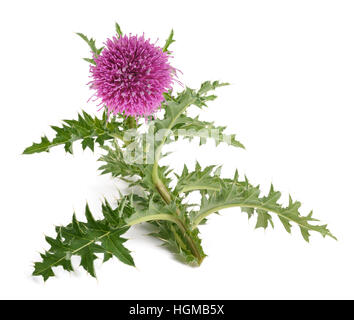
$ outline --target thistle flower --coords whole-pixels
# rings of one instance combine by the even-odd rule
[[[91,66],[90,70],[93,79],[90,83],[92,89],[97,90],[95,95],[107,108],[109,113],[115,114],[120,113],[127,116],[142,117],[146,117],[154,113],[159,107],[164,99],[163,93],[171,89],[175,69],[171,67],[168,61],[169,55],[159,47],[151,43],[142,36],[118,36],[107,40],[105,48],[99,56],[94,57],[95,65]]]

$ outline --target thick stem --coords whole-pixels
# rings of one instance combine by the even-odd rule
[[[163,183],[160,178],[158,174],[158,159],[155,158],[155,160],[152,177],[153,182],[157,190],[162,198],[166,204],[170,204],[172,200],[170,193],[167,188]],[[203,259],[200,254],[198,249],[192,238],[189,236],[188,231],[186,227],[182,221],[178,218],[177,217],[178,223],[175,224],[177,224],[189,246],[193,255],[197,258],[198,264],[200,265]],[[178,217],[180,214],[180,212],[178,208],[177,208],[176,212]]]
[[[202,263],[203,259],[200,254],[198,249],[195,243],[192,238],[188,235],[188,232],[184,224],[181,221],[181,224],[178,224],[179,227],[188,243],[192,253],[197,259],[199,265]]]
[[[158,192],[166,204],[170,204],[172,202],[172,198],[170,193],[168,189],[161,180],[159,176],[159,168],[158,163],[160,159],[162,151],[163,146],[166,141],[169,132],[178,118],[187,108],[193,102],[187,101],[179,111],[175,114],[167,128],[166,132],[156,150],[152,174],[152,180],[155,187]],[[176,210],[176,217],[179,222],[177,224],[183,235],[192,253],[196,258],[200,265],[203,259],[195,243],[189,234],[187,228],[183,222],[180,218],[180,212],[178,208]]]
[[[188,235],[188,231],[187,229],[181,220],[177,217],[173,215],[169,214],[155,214],[157,215],[153,215],[137,218],[139,219],[132,220],[127,223],[128,226],[131,226],[145,222],[158,220],[162,220],[169,221],[177,225],[182,233],[192,253],[197,259],[199,265],[200,265],[203,259],[200,254],[197,247],[194,242],[192,238]]]
[[[169,192],[165,186],[160,179],[157,179],[155,182],[155,186],[160,195],[167,204],[171,203],[172,200]]]
[[[134,117],[130,116],[129,116],[126,121],[127,121],[129,128],[132,129],[137,127],[136,119]]]

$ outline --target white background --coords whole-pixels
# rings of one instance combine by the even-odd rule
[[[132,1],[13,1],[0,2],[0,59],[1,146],[0,187],[0,298],[147,299],[179,298],[210,299],[289,299],[354,298],[353,257],[354,234],[353,189],[354,173],[353,130],[354,84],[354,1],[284,1]],[[61,147],[46,154],[21,156],[23,149],[39,139],[42,134],[52,134],[49,125],[57,125],[62,118],[74,118],[82,108],[93,114],[97,111],[96,103],[85,103],[92,94],[88,88],[88,64],[80,58],[89,56],[88,46],[73,33],[82,32],[97,39],[99,43],[114,35],[114,21],[119,22],[124,32],[143,33],[162,44],[173,27],[175,31],[174,56],[173,65],[183,71],[182,81],[194,88],[205,80],[221,80],[231,82],[232,86],[219,89],[219,97],[201,117],[229,127],[247,147],[246,151],[209,144],[198,149],[195,144],[180,143],[174,146],[175,155],[169,158],[175,169],[180,170],[185,160],[191,168],[196,158],[203,164],[224,164],[224,176],[230,175],[236,167],[266,193],[271,182],[284,194],[283,200],[286,205],[288,192],[303,203],[302,211],[305,215],[313,208],[315,216],[327,224],[340,241],[325,239],[316,234],[306,244],[295,227],[292,235],[287,234],[275,217],[275,230],[254,230],[255,221],[251,221],[238,209],[225,210],[220,216],[214,216],[200,229],[207,257],[200,268],[192,268],[177,262],[169,252],[159,247],[159,242],[146,236],[148,228],[136,226],[127,233],[137,268],[132,268],[113,260],[105,264],[97,263],[97,281],[80,269],[71,275],[56,268],[57,277],[44,284],[41,279],[31,277],[32,265],[46,246],[44,234],[53,235],[54,225],[68,224],[74,210],[81,219],[86,201],[90,204],[96,217],[100,217],[99,206],[105,196],[112,202],[118,193],[119,184],[108,176],[99,176],[97,158],[90,150],[82,152],[77,144],[74,156],[66,155]]]

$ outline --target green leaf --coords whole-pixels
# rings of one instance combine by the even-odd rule
[[[123,243],[127,240],[123,239],[118,236],[115,235],[120,232],[118,229],[118,231],[110,233],[110,234],[102,239],[102,246],[105,250],[108,253],[116,257],[121,261],[126,264],[132,266],[134,266],[134,261],[130,254],[130,251],[124,247]]]
[[[206,82],[203,82],[199,90],[196,92],[197,98],[195,105],[201,108],[207,106],[207,102],[215,100],[218,97],[215,95],[207,95],[209,92],[221,87],[228,86],[229,84],[230,83],[225,83],[218,81],[212,81],[214,82],[208,81],[204,81]]]
[[[130,226],[144,222],[157,221],[169,221],[179,225],[180,223],[178,219],[175,215],[177,209],[176,204],[172,203],[168,205],[161,205],[161,203],[154,202],[152,198],[151,198],[147,207],[140,208],[139,206],[135,206],[135,212],[129,217],[125,219],[125,221],[129,227]]]
[[[121,28],[118,23],[115,23],[115,28],[118,35],[121,36],[123,35]]]
[[[187,169],[186,164],[180,176],[176,174],[177,179],[177,183],[174,192],[177,195],[181,193],[187,194],[193,191],[198,190],[204,190],[219,191],[221,188],[221,180],[219,176],[213,174],[216,170],[216,166],[209,166],[203,169],[203,171],[201,167],[197,161],[195,168],[195,171],[189,172],[188,167]]]
[[[164,96],[166,100],[164,104],[165,114],[163,119],[158,119],[150,123],[150,129],[157,133],[161,130],[164,130],[165,135],[161,137],[161,143],[156,143],[155,150],[160,152],[164,144],[178,140],[178,138],[182,138],[190,140],[196,137],[200,138],[200,144],[205,144],[208,138],[213,139],[217,145],[223,142],[236,147],[244,148],[243,144],[237,140],[235,134],[224,134],[226,127],[219,126],[215,126],[213,122],[201,121],[198,116],[194,118],[192,118],[186,115],[186,111],[189,106],[194,105],[199,107],[206,106],[206,102],[209,101],[211,96],[205,96],[209,91],[229,84],[226,83],[221,83],[217,81],[212,82],[207,81],[203,83],[198,91],[188,88],[174,97],[169,94]],[[213,100],[217,96],[212,96]]]
[[[94,54],[98,54],[98,50],[100,49],[97,49],[95,41],[93,38],[90,39],[85,35],[81,33],[75,33],[87,43],[91,50]]]
[[[40,143],[35,143],[31,146],[25,149],[23,153],[26,154],[30,154],[44,152],[48,152],[53,147],[63,145],[66,152],[73,153],[72,149],[73,141],[82,140],[82,145],[83,149],[89,148],[94,152],[94,144],[95,142],[102,146],[103,146],[105,141],[117,138],[122,139],[123,134],[122,131],[122,123],[112,119],[108,124],[106,118],[106,114],[104,113],[101,119],[91,116],[84,111],[78,115],[78,120],[64,120],[62,127],[54,126],[50,127],[57,133],[55,137],[51,142],[45,135],[42,139]]]
[[[255,228],[262,228],[266,229],[267,228],[269,224],[274,228],[274,226],[271,215],[267,213],[267,211],[261,209],[257,209],[257,212],[258,216],[256,226]]]
[[[193,104],[196,100],[195,92],[191,88],[186,88],[186,90],[180,93],[176,99],[170,100],[165,103],[165,115],[163,120],[158,119],[152,122],[156,129],[157,130],[163,129],[172,130],[176,122],[180,116],[184,113],[189,106]]]
[[[51,148],[51,143],[46,136],[45,136],[41,138],[41,142],[39,143],[33,143],[33,145],[29,147],[24,150],[23,154],[30,154],[42,152],[49,152],[50,146]]]
[[[163,52],[168,52],[168,49],[170,45],[174,42],[176,41],[173,39],[174,33],[173,28],[170,33],[168,38],[166,40],[165,44],[163,48]]]
[[[180,261],[194,266],[200,265],[196,258],[188,248],[185,243],[185,240],[183,240],[183,235],[177,227],[171,223],[164,221],[152,222],[156,227],[158,231],[150,233],[150,235],[162,241],[162,245],[168,248],[171,252],[175,254],[176,258]],[[199,237],[199,230],[195,229],[189,233],[189,235],[196,245],[200,254],[203,260],[206,256],[201,246],[201,240]]]
[[[85,61],[95,65],[97,63],[93,60],[95,59],[87,58],[83,58],[84,61],[85,59]]]
[[[185,229],[184,225],[189,225],[189,223],[185,209],[183,206],[179,205],[179,215],[176,217],[177,207],[176,203],[172,202],[168,205],[161,202],[156,202],[152,197],[147,205],[135,207],[135,213],[125,220],[128,225],[132,225],[144,222],[149,222],[159,228],[158,231],[151,233],[150,235],[159,239],[176,255],[178,259],[193,265],[197,265],[201,262],[192,254],[191,250],[186,243],[185,236],[188,235],[195,245],[201,260],[206,256],[201,246],[201,241],[199,237],[199,231],[196,229],[192,231],[188,229]]]
[[[205,144],[209,138],[210,139],[214,140],[216,145],[218,145],[223,142],[229,145],[240,148],[245,148],[243,144],[237,140],[235,134],[224,134],[226,127],[219,126],[215,126],[213,122],[201,121],[198,116],[194,118],[192,118],[182,114],[176,122],[172,129],[176,139],[181,138],[191,140],[197,137],[200,139],[200,145]]]
[[[210,91],[214,90],[221,87],[231,85],[228,83],[223,83],[219,81],[212,81],[214,82],[208,81],[204,81],[206,82],[203,82],[198,92],[199,95],[203,95],[209,92]]]
[[[97,48],[96,45],[96,41],[92,38],[89,39],[87,36],[81,33],[75,33],[86,42],[90,48],[91,51],[93,55],[93,57],[95,57],[99,56],[104,48],[105,47]],[[92,64],[96,65],[96,63],[94,59],[92,58],[82,58],[86,61]]]
[[[56,227],[57,237],[54,239],[50,237],[46,237],[46,241],[50,245],[50,249],[41,255],[42,261],[35,263],[33,276],[42,276],[45,281],[50,277],[54,276],[53,268],[61,266],[68,271],[74,271],[71,262],[71,257],[75,255],[81,258],[80,264],[91,276],[95,277],[94,261],[98,258],[96,254],[104,253],[104,262],[109,260],[113,255],[127,265],[135,266],[129,250],[123,245],[126,240],[120,236],[129,229],[124,222],[124,218],[130,215],[132,209],[129,205],[122,207],[121,205],[119,210],[125,212],[119,217],[106,201],[102,206],[102,211],[108,211],[110,216],[115,217],[115,219],[108,222],[106,219],[100,220],[95,220],[88,206],[86,206],[85,213],[87,222],[79,222],[74,214],[72,221],[67,227]]]
[[[101,174],[112,174],[113,177],[131,178],[135,176],[144,177],[144,165],[136,163],[129,163],[125,161],[123,151],[116,141],[112,141],[111,146],[105,146],[101,147],[106,151],[106,154],[102,155],[99,159],[100,162],[106,163],[100,167]]]
[[[86,138],[84,138],[82,142],[82,147],[84,151],[88,146],[93,152],[94,150],[94,138],[88,137]]]
[[[270,213],[276,214],[287,231],[290,232],[293,224],[298,225],[304,240],[309,241],[310,231],[319,232],[323,237],[328,236],[336,239],[327,228],[327,225],[315,225],[311,222],[318,221],[312,217],[312,212],[306,216],[302,216],[299,211],[301,205],[299,201],[293,202],[290,196],[288,206],[284,207],[278,203],[281,194],[271,186],[268,195],[261,197],[259,187],[253,187],[248,181],[246,177],[244,181],[238,180],[238,174],[236,171],[234,179],[222,179],[221,190],[210,194],[208,197],[203,197],[200,207],[200,210],[191,212],[191,222],[195,227],[209,215],[222,209],[234,207],[249,208],[246,212],[251,216],[256,212],[258,216],[257,221],[256,228],[265,228],[269,225],[274,226],[272,220]]]

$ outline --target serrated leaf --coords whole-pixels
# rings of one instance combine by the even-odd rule
[[[211,90],[227,85],[226,83],[221,83],[217,81],[212,82],[208,81],[203,83],[199,91],[188,88],[184,91],[180,93],[175,97],[169,95],[164,103],[165,115],[163,119],[157,119],[150,123],[150,128],[156,133],[163,132],[166,134],[157,142],[162,141],[156,144],[155,149],[159,150],[165,143],[169,143],[181,138],[190,140],[196,137],[200,138],[200,144],[206,143],[207,139],[213,139],[217,145],[222,142],[225,142],[230,145],[237,147],[244,148],[243,144],[236,140],[236,135],[234,134],[229,135],[224,133],[226,127],[219,126],[215,126],[213,122],[201,121],[198,116],[194,118],[189,117],[185,113],[188,107],[192,105],[200,106],[205,105],[207,101],[215,99],[216,96],[211,97],[205,95]]]
[[[256,229],[258,228],[262,228],[266,229],[267,228],[269,224],[274,228],[274,226],[271,215],[267,213],[267,211],[261,209],[257,209],[258,219],[257,217]]]
[[[168,52],[168,49],[170,45],[174,42],[176,41],[173,39],[174,33],[173,28],[170,33],[168,38],[166,40],[165,44],[163,48],[163,52]]]
[[[154,222],[154,225],[159,229],[149,235],[162,241],[162,245],[168,248],[176,257],[179,261],[192,265],[196,266],[201,264],[187,247],[184,242],[183,238],[183,234],[172,224],[163,220],[158,222]],[[206,256],[201,246],[201,240],[199,237],[199,231],[196,229],[191,232],[190,235],[197,247],[202,259],[206,257]]]
[[[95,65],[96,63],[94,59],[90,58],[83,58],[83,60],[90,63]]]
[[[152,198],[151,198],[148,206],[141,208],[137,206],[135,208],[135,212],[129,217],[125,219],[127,225],[131,226],[139,223],[153,221],[169,221],[174,223],[178,223],[178,219],[175,215],[176,211],[176,204],[172,203],[168,205],[161,205],[161,203],[154,202]]]
[[[82,33],[76,33],[79,37],[83,39],[88,45],[93,53],[96,54],[98,53],[98,50],[96,46],[95,40],[92,37],[90,40],[87,36]]]
[[[221,188],[220,178],[219,175],[215,175],[215,171],[219,169],[214,166],[210,166],[203,169],[202,170],[198,162],[197,162],[195,167],[195,171],[189,172],[188,168],[185,165],[181,175],[176,175],[177,179],[177,183],[174,192],[177,196],[179,193],[183,193],[187,194],[195,190],[204,190],[219,191]]]
[[[121,29],[121,28],[118,23],[115,23],[115,27],[116,33],[120,36],[124,35],[123,34],[122,30]]]
[[[33,143],[32,146],[29,147],[24,150],[23,154],[30,154],[42,152],[49,152],[50,146],[51,148],[51,143],[47,137],[45,136],[41,138],[41,142],[39,143]]]
[[[123,218],[118,218],[113,221],[101,220],[95,220],[87,204],[85,212],[87,222],[79,222],[74,214],[71,224],[67,226],[56,227],[57,237],[54,239],[46,236],[46,240],[51,246],[48,251],[41,255],[43,261],[35,263],[34,268],[33,276],[42,276],[45,281],[50,277],[54,276],[53,267],[61,266],[68,271],[74,271],[71,262],[71,257],[75,255],[81,257],[80,265],[92,276],[96,277],[94,263],[97,258],[97,253],[104,253],[104,262],[109,260],[113,255],[126,264],[134,266],[134,262],[128,249],[122,244],[127,240],[121,237],[129,228],[126,225]],[[127,204],[126,209],[121,207],[119,209],[125,211],[122,216],[131,215],[131,208]],[[107,202],[102,207],[103,210],[114,211],[111,207],[107,208]]]
[[[135,266],[134,261],[130,254],[129,250],[125,248],[123,244],[126,240],[119,237],[116,237],[114,232],[109,235],[103,238],[102,241],[102,246],[108,254],[114,255],[116,257],[121,261],[126,264],[131,266]]]
[[[206,82],[203,82],[198,92],[199,95],[203,95],[207,93],[212,90],[214,90],[217,88],[230,85],[229,83],[223,83],[219,81],[213,81],[215,82],[208,81],[204,81]]]
[[[209,138],[210,139],[214,140],[216,145],[218,145],[221,143],[225,143],[232,146],[240,148],[245,148],[243,144],[236,139],[236,135],[234,134],[229,135],[224,133],[226,127],[220,126],[215,126],[214,122],[203,121],[199,120],[199,117],[192,118],[182,114],[176,122],[172,129],[176,139],[181,138],[191,140],[195,138],[200,138],[200,145],[205,144]]]
[[[63,120],[63,124],[61,127],[57,126],[50,127],[57,133],[51,142],[45,135],[39,144],[35,143],[31,146],[25,149],[23,153],[26,154],[30,154],[44,152],[48,152],[53,147],[63,145],[66,152],[73,154],[73,142],[80,140],[82,140],[82,145],[83,149],[89,148],[94,152],[94,143],[97,142],[100,146],[104,145],[104,142],[108,140],[113,140],[116,138],[122,139],[122,123],[113,120],[112,119],[108,126],[107,121],[107,116],[104,112],[101,119],[91,116],[84,111],[78,115],[78,120]]]
[[[323,237],[328,236],[336,239],[330,232],[325,225],[315,225],[310,222],[318,221],[312,217],[312,212],[306,216],[302,216],[299,211],[301,204],[297,201],[294,202],[290,196],[288,206],[284,207],[277,202],[281,195],[272,185],[267,196],[260,197],[260,190],[258,186],[254,188],[248,181],[246,177],[243,182],[238,179],[237,172],[234,179],[223,179],[222,187],[220,191],[212,193],[209,197],[203,197],[199,211],[190,212],[191,222],[195,227],[206,217],[210,214],[226,208],[237,207],[245,208],[244,210],[251,216],[256,210],[257,216],[257,221],[256,228],[265,228],[269,225],[274,227],[270,213],[276,214],[279,218],[286,230],[290,233],[292,224],[297,224],[304,239],[308,242],[311,231],[319,232]]]
[[[84,138],[82,142],[82,147],[84,151],[88,146],[93,152],[94,150],[94,145],[95,141],[94,138],[88,137],[86,138]]]

